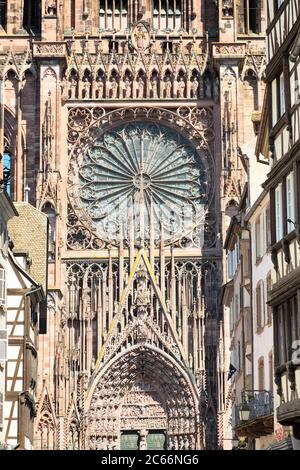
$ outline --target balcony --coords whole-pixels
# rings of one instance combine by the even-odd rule
[[[273,396],[271,392],[263,390],[264,391],[256,390],[245,390],[242,394],[242,403],[235,405],[233,411],[233,424],[237,437],[243,437],[258,438],[273,433],[274,429],[274,409]],[[244,406],[248,411],[247,420],[241,420],[241,411]]]
[[[300,400],[299,396],[300,388],[300,368],[298,363],[297,365],[296,361],[290,361],[283,364],[275,369],[275,382],[277,386],[277,416],[279,423],[286,426],[295,425],[295,424],[299,425],[300,421]]]

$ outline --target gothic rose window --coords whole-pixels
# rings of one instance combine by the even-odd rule
[[[124,125],[104,134],[79,156],[77,161],[78,171],[69,172],[72,181],[69,189],[70,201],[79,218],[91,227],[100,239],[119,244],[120,237],[129,243],[132,239],[136,245],[153,243],[158,244],[163,235],[165,242],[177,239],[191,232],[203,219],[208,202],[206,169],[200,156],[187,140],[176,132],[164,126],[150,123],[136,123]]]

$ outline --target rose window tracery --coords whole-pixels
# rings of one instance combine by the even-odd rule
[[[81,221],[100,238],[116,245],[122,237],[128,245],[133,238],[135,246],[150,244],[152,239],[154,244],[158,245],[162,236],[165,242],[171,242],[189,233],[203,221],[209,201],[207,170],[197,150],[179,133],[160,124],[137,122],[133,124],[126,124],[104,133],[99,137],[83,152],[77,158],[78,172],[72,174],[69,193],[72,206]]]

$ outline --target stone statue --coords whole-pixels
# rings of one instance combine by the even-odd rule
[[[205,81],[205,96],[207,99],[211,99],[212,97],[212,91],[211,80],[209,76],[206,76]]]
[[[72,99],[76,98],[77,82],[76,78],[73,76],[71,76],[69,80],[69,97]]]
[[[145,431],[141,431],[140,434],[140,439],[139,450],[147,450],[146,433]]]
[[[216,76],[214,80],[214,90],[213,92],[215,101],[218,101],[219,99],[220,86],[220,82],[218,76]]]
[[[145,274],[141,271],[139,271],[137,277],[137,288],[134,301],[137,307],[145,307],[149,305],[150,301],[150,292],[148,288],[147,287],[147,279]]]
[[[184,442],[183,446],[184,450],[189,450],[189,441],[187,436],[184,437]]]
[[[87,99],[91,98],[90,97],[90,93],[91,85],[90,81],[88,77],[84,77],[83,82],[82,98]]]
[[[111,80],[111,98],[116,99],[117,97],[118,88],[118,84],[115,78],[113,77]]]
[[[131,98],[132,94],[132,82],[129,77],[130,76],[126,76],[124,82],[125,94],[125,98]]]
[[[158,98],[158,80],[156,75],[154,75],[151,80],[151,86],[152,94],[152,98]]]
[[[191,92],[192,98],[198,98],[199,81],[198,81],[197,77],[194,77],[192,81]]]
[[[103,98],[104,92],[104,80],[102,76],[98,76],[96,82],[97,89],[96,90],[96,98],[100,99]]]
[[[195,448],[195,437],[192,435],[190,435],[189,438],[189,448],[190,450],[194,450]]]
[[[178,81],[177,86],[178,98],[184,98],[185,91],[186,85],[184,80],[182,76],[181,76]]]
[[[170,77],[171,76],[166,76],[165,81],[165,98],[171,98],[171,94],[172,84]]]
[[[96,440],[95,436],[91,436],[90,441],[90,450],[95,450],[96,448]]]
[[[145,85],[144,80],[142,76],[141,75],[138,79],[138,98],[144,98],[144,91]]]

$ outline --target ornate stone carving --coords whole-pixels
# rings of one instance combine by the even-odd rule
[[[136,23],[133,27],[131,35],[131,43],[134,49],[139,53],[143,53],[149,48],[150,44],[150,38],[149,25],[145,22],[143,21],[139,21],[141,22]]]
[[[55,57],[59,56],[59,57],[67,55],[66,54],[66,43],[64,42],[49,43],[45,42],[34,42],[33,45],[33,55],[36,57]]]
[[[76,195],[77,194],[76,183],[74,179],[78,173],[78,169],[82,166],[82,158],[85,156],[79,154],[80,148],[79,146],[76,151],[76,160],[73,159],[73,162],[70,167],[69,180],[71,184],[72,181],[72,188],[70,191],[70,195],[74,211],[82,222],[84,220],[85,231],[88,230],[96,235],[96,231],[100,233],[96,226],[100,228],[102,223],[104,223],[107,216],[103,206],[102,212],[88,217],[88,213],[85,209],[84,212],[82,204]],[[177,114],[177,121],[181,128],[184,128],[188,121],[192,123],[187,126],[188,130],[191,124],[195,127],[195,132],[197,128],[199,133],[206,140],[204,141],[211,140],[211,127],[212,121],[207,110],[184,110],[183,108],[178,110],[180,121]],[[118,171],[116,170],[110,169],[111,164],[106,163],[105,152],[109,151],[107,145],[114,146],[118,142],[120,143],[128,138],[142,139],[151,137],[154,131],[154,127],[150,125],[149,130],[151,130],[150,135],[147,130],[147,126],[143,125],[141,127],[137,126],[136,129],[127,126],[123,127],[123,131],[119,135],[119,139],[114,131],[103,143],[104,147],[101,153],[105,166],[108,166],[106,171]],[[93,121],[92,113],[89,110],[81,108],[74,108],[70,111],[69,118],[69,123],[73,133],[70,133],[71,141],[78,135],[78,132],[82,132],[84,128],[87,128]],[[138,172],[137,174],[133,173],[128,176],[128,189],[132,188],[132,196],[135,202],[135,195],[142,194],[140,186],[141,182],[141,177]],[[212,168],[210,162],[209,152],[204,152],[205,143],[201,144],[200,156],[202,152],[204,158],[203,162],[199,161],[200,169],[202,166],[202,172],[211,178],[213,176],[211,173]],[[148,198],[148,192],[154,181],[150,166],[146,173],[142,176],[143,184],[143,189],[145,197]],[[195,194],[191,195],[193,197],[200,197],[200,207],[205,202],[201,195],[207,194],[207,189],[199,187],[200,192],[197,196],[196,191],[198,186],[198,182],[195,187]],[[131,165],[129,165],[127,172],[122,174],[122,191],[126,189],[125,185],[128,171],[133,172],[133,169],[135,164],[133,160]],[[123,221],[119,220],[118,224],[123,223],[123,232],[125,229],[126,238],[129,239],[129,227],[130,217]],[[98,126],[101,125],[101,121],[95,121],[96,126],[90,129],[90,133],[93,140],[94,140],[93,134],[97,139]],[[167,239],[167,233],[171,230],[173,234],[176,227],[176,221],[174,221],[175,225],[169,229],[165,221],[165,225],[166,241]],[[120,229],[116,227],[116,222],[113,223],[116,228],[115,234],[113,237],[114,243],[118,240]],[[144,241],[149,239],[150,234],[146,224],[145,231],[142,235],[144,237]],[[107,188],[106,190],[106,205],[109,203],[111,190]],[[149,111],[144,111],[151,117],[152,113],[157,114],[160,110],[149,109]],[[84,165],[84,172],[89,171],[89,167],[92,163],[92,160],[89,164],[87,160]],[[133,110],[133,109],[129,111],[136,117],[132,118],[136,121],[138,110]],[[127,166],[133,157],[133,156],[128,155],[125,166]],[[206,187],[211,188],[210,183],[203,180],[203,183]],[[175,115],[167,111],[166,118],[168,114],[176,121]],[[122,161],[119,161],[118,152],[115,152],[115,157],[122,166]],[[176,197],[177,190],[173,183],[173,193]],[[120,111],[113,112],[120,120]],[[149,204],[145,210],[150,218]],[[166,135],[162,140],[162,146],[167,134],[163,132],[162,136]],[[153,217],[158,217],[154,207]],[[153,237],[158,240],[160,238],[159,233]],[[92,181],[87,183],[86,188],[89,192],[88,188]],[[129,118],[128,109],[124,117]],[[147,159],[151,158],[151,153],[147,154]],[[162,110],[160,119],[161,121],[164,114]],[[89,193],[88,199],[92,198],[92,193]],[[89,145],[93,149],[92,139]],[[187,188],[185,188],[185,195],[188,195]],[[107,214],[112,214],[111,210],[108,210]],[[209,174],[204,168],[209,168]],[[104,234],[104,231],[100,237],[103,239]],[[82,177],[86,179],[87,175],[85,177],[82,172]],[[175,179],[175,166],[173,171]],[[154,205],[156,195],[153,199],[153,203]],[[74,230],[71,226],[71,231],[73,234]],[[111,114],[107,116],[110,120]],[[197,174],[195,173],[195,178],[197,178]],[[130,210],[130,205],[128,208],[126,210]],[[109,142],[110,138],[114,139]],[[170,140],[169,144],[173,145]],[[131,147],[127,145],[129,150]],[[158,225],[157,230],[160,230]],[[120,159],[121,157],[123,154],[120,154]],[[189,176],[191,173],[189,169]],[[160,190],[158,186],[157,191]],[[107,118],[105,118],[105,119],[107,123]],[[179,152],[177,156],[179,157]],[[99,239],[99,234],[97,236]],[[92,173],[91,176],[93,178]],[[122,211],[124,213],[123,208]],[[105,231],[107,233],[106,228]]]
[[[155,99],[159,98],[180,99],[187,97],[187,87],[182,84],[187,84],[192,76],[202,77],[207,67],[208,53],[207,44],[201,44],[200,50],[186,50],[176,54],[161,51],[149,50],[147,46],[148,41],[144,22],[139,22],[139,29],[134,29],[133,34],[137,49],[133,52],[126,52],[126,61],[121,55],[117,55],[113,52],[109,53],[102,53],[99,44],[95,44],[96,53],[90,53],[83,40],[82,53],[70,47],[67,60],[68,64],[64,77],[68,82],[72,76],[72,81],[78,81],[74,88],[75,92],[69,95],[69,99],[82,99],[80,92],[80,81],[86,72],[89,71],[92,88],[97,90],[98,76],[102,76],[103,82],[109,85],[103,88],[102,97],[106,99],[128,99],[129,92],[123,93],[126,77],[126,86],[129,80],[134,82],[134,93],[132,92],[130,98],[137,99]],[[60,43],[51,44],[39,43],[35,49],[37,55],[50,54],[52,49],[59,51]],[[150,81],[146,92],[146,79]],[[172,71],[180,71],[180,76]],[[184,52],[184,61],[181,57]],[[99,99],[94,95],[93,98]]]
[[[118,446],[118,437],[121,429],[138,429],[140,436],[140,447],[146,447],[142,438],[146,436],[146,430],[157,429],[167,430],[168,436],[168,448],[175,448],[178,441],[178,448],[185,449],[194,449],[196,441],[197,403],[194,398],[191,385],[175,363],[170,363],[165,355],[147,346],[137,346],[120,357],[110,365],[106,372],[99,371],[99,375],[94,378],[97,384],[94,390],[92,400],[92,408],[89,412],[90,417],[87,432],[87,442],[88,448],[94,448],[97,441],[102,448],[109,448],[109,443]],[[96,407],[97,409],[97,422],[92,410]],[[87,404],[88,410],[91,405]]]

